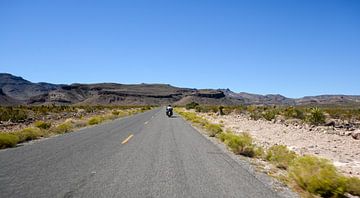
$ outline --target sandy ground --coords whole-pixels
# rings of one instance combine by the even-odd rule
[[[211,122],[222,124],[227,128],[237,133],[243,132],[247,132],[251,134],[257,144],[267,147],[278,144],[286,145],[292,150],[299,154],[309,154],[319,156],[325,158],[330,159],[341,172],[347,175],[360,177],[360,140],[355,140],[350,136],[337,134],[347,134],[348,132],[341,128],[344,131],[339,131],[340,129],[334,129],[331,127],[324,127],[312,128],[308,126],[300,125],[286,125],[282,123],[275,123],[264,120],[252,120],[244,115],[231,115],[219,116],[204,114],[200,114]]]

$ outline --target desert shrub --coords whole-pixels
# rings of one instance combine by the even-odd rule
[[[356,196],[360,196],[360,179],[355,177],[351,177],[347,179],[346,184],[346,191],[351,194]]]
[[[274,119],[276,118],[274,117],[278,114],[273,110],[269,110],[262,112],[262,117],[267,120],[270,121]]]
[[[311,124],[315,125],[319,125],[325,123],[325,116],[323,112],[320,108],[313,108],[310,110],[310,114],[307,117],[307,121]]]
[[[346,191],[346,183],[347,179],[336,171],[336,168],[328,160],[319,158],[312,156],[302,156],[295,159],[289,168],[289,174],[292,179],[303,189],[311,193],[319,195],[323,197],[337,197],[343,195]]]
[[[294,118],[303,120],[305,117],[304,112],[301,110],[297,108],[293,107],[290,107],[286,108],[283,112],[284,116],[289,119],[290,118]]]
[[[207,129],[208,134],[210,137],[214,137],[218,134],[219,134],[223,131],[221,127],[222,126],[218,124],[214,124],[208,123],[205,126],[206,131]]]
[[[252,112],[250,112],[250,118],[254,120],[259,120],[262,116],[262,114],[260,112],[256,111]]]
[[[70,122],[65,122],[51,129],[51,132],[58,134],[66,133],[71,131],[73,128],[73,124]]]
[[[222,111],[223,113],[223,115],[228,115],[233,112],[234,112],[237,107],[233,107],[228,106],[224,107]]]
[[[199,105],[195,107],[195,110],[196,112],[207,113],[211,112],[216,113],[218,112],[218,107],[216,106],[201,106]]]
[[[9,121],[16,122],[27,119],[28,117],[27,112],[24,110],[19,108],[7,107],[0,107],[0,121]]]
[[[35,128],[31,127],[32,128],[26,128],[16,132],[14,134],[18,136],[19,138],[19,142],[23,142],[33,140],[40,138],[43,134],[41,130],[39,128]]]
[[[187,110],[194,109],[195,109],[195,107],[199,106],[199,104],[195,102],[193,102],[186,104],[185,107]]]
[[[273,163],[279,168],[283,169],[287,169],[291,163],[297,156],[295,152],[289,150],[286,146],[282,145],[274,145],[268,149],[266,156],[266,160],[267,160]]]
[[[51,127],[51,123],[46,122],[42,121],[36,121],[34,124],[35,127],[42,129],[49,129]]]
[[[17,137],[16,135],[2,132],[0,132],[0,149],[8,148],[16,146],[16,145],[19,141],[18,135]]]
[[[141,106],[141,111],[144,111],[151,110],[151,106],[143,106],[142,108]]]
[[[121,112],[117,110],[113,110],[112,113],[112,115],[119,116],[119,115]]]
[[[224,142],[227,138],[228,140],[228,136],[229,136],[233,133],[229,132],[223,132],[217,135],[217,136],[221,142]]]
[[[103,117],[99,116],[94,116],[88,120],[88,124],[91,125],[95,125],[100,123],[104,121]]]
[[[109,114],[107,115],[101,116],[101,117],[103,121],[108,120],[113,120],[119,117],[119,116],[111,114]]]
[[[254,147],[254,156],[258,158],[263,159],[267,156],[266,155],[264,148],[260,147],[261,146],[258,146]]]
[[[204,119],[202,117],[198,116],[194,113],[190,112],[183,112],[179,111],[177,112],[185,118],[185,119],[194,123],[199,124],[202,126],[205,126],[208,122]]]
[[[245,156],[252,157],[255,155],[255,151],[254,146],[252,143],[252,139],[250,135],[247,133],[242,133],[238,135],[228,133],[225,137],[225,143],[230,149],[230,150],[236,154],[244,155]]]

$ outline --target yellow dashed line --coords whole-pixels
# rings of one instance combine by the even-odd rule
[[[133,136],[131,133],[121,144],[126,144]]]

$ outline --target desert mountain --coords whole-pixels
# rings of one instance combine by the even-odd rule
[[[56,90],[59,86],[60,85],[56,85],[47,83],[33,83],[24,79],[20,77],[14,76],[10,74],[4,73],[0,74],[0,86],[1,90],[6,96],[14,99],[20,101],[24,102],[31,98],[31,97],[47,93],[52,90]]]
[[[59,85],[47,83],[34,83],[19,77],[4,73],[0,73],[0,105],[14,105],[23,104],[36,105],[57,104],[61,105],[76,104],[81,105],[83,104],[96,105],[155,105],[174,104],[183,105],[193,101],[201,104],[216,105],[232,105],[247,104],[270,105],[350,105],[360,105],[360,96],[332,95],[328,95],[309,97],[305,97],[298,99],[292,99],[278,94],[270,95],[264,95],[252,94],[243,92],[239,93],[235,93],[228,89],[196,89],[175,87],[167,84],[125,84],[109,83]]]

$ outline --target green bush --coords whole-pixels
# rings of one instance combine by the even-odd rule
[[[51,132],[58,134],[61,134],[69,132],[73,129],[73,124],[70,122],[65,122],[51,129]]]
[[[253,112],[250,114],[250,118],[254,120],[258,120],[263,116],[259,113],[257,112]]]
[[[103,117],[99,116],[93,116],[95,117],[90,118],[88,122],[89,125],[95,125],[100,123],[104,121]]]
[[[217,137],[219,138],[221,142],[223,142],[230,137],[227,136],[229,136],[233,133],[229,132],[223,132],[219,134],[218,135]]]
[[[207,129],[208,134],[210,137],[214,137],[218,134],[219,134],[223,131],[220,125],[219,124],[215,124],[207,123],[205,126],[206,131]]]
[[[346,185],[347,179],[343,176],[337,172],[336,168],[330,163],[330,161],[312,156],[303,156],[295,159],[289,168],[289,174],[292,179],[303,189],[311,193],[325,197],[335,197],[342,196],[346,191]]]
[[[289,107],[287,108],[283,111],[284,115],[287,119],[294,118],[303,120],[305,118],[304,113],[303,111],[297,108],[293,107]]]
[[[266,110],[268,111],[264,111],[262,114],[262,117],[267,120],[270,121],[274,119],[275,119],[276,113],[275,111],[271,110]]]
[[[286,146],[282,145],[274,145],[268,149],[266,156],[266,160],[267,160],[273,163],[279,168],[283,169],[287,169],[291,163],[297,156],[295,152],[289,150]]]
[[[51,123],[46,122],[42,121],[36,121],[34,124],[35,127],[42,129],[49,129],[51,127]]]
[[[16,135],[2,132],[0,132],[0,149],[8,148],[16,146],[19,141],[19,139]]]
[[[20,108],[8,107],[0,107],[0,121],[9,121],[16,122],[27,119],[28,117],[27,112],[24,110]]]
[[[310,114],[307,117],[307,121],[311,124],[315,125],[319,125],[325,123],[325,116],[322,110],[318,108],[313,108],[310,110]]]
[[[186,104],[185,107],[187,110],[194,109],[195,109],[195,107],[199,106],[199,104],[195,102],[193,102]]]
[[[196,113],[188,112],[186,112],[178,111],[179,114],[182,115],[185,119],[194,123],[199,124],[202,126],[204,126],[209,122],[207,121],[201,117],[196,115]]]
[[[14,133],[16,135],[19,137],[19,142],[24,142],[34,140],[39,138],[44,135],[43,134],[42,131],[38,128],[27,128],[23,129]]]
[[[262,159],[265,159],[266,156],[265,151],[262,147],[258,146],[257,145],[254,149],[255,157]]]
[[[346,191],[351,194],[356,196],[360,196],[360,179],[355,177],[351,177],[347,179],[346,186]]]
[[[252,139],[250,135],[247,133],[242,133],[238,135],[232,134],[227,134],[225,137],[225,143],[230,149],[230,150],[236,154],[238,154],[246,156],[251,157],[255,156],[255,149],[252,143]]]

